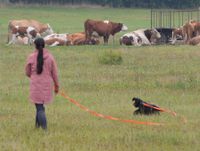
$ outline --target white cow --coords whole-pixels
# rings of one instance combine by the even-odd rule
[[[121,37],[120,40],[120,44],[131,45],[139,46],[144,45],[149,45],[156,44],[158,39],[162,37],[161,36],[159,32],[155,29],[141,29],[134,31],[126,34]]]

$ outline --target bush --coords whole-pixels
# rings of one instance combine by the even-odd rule
[[[112,51],[107,51],[105,52],[101,55],[99,57],[99,62],[102,64],[114,65],[118,65],[122,63],[123,60],[120,52]]]

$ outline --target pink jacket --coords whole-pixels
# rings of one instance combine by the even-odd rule
[[[38,51],[36,50],[31,54],[29,56],[27,60],[26,66],[25,68],[26,74],[30,79],[30,96],[31,102],[41,104],[46,104],[51,102],[53,97],[53,90],[54,86],[55,86],[59,87],[57,70],[57,66],[53,56],[46,50],[48,49],[43,49],[43,57],[44,59],[43,70],[41,74],[37,74],[37,59]]]

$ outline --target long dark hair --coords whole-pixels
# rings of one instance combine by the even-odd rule
[[[37,74],[41,74],[43,70],[43,66],[44,62],[43,57],[43,48],[45,47],[45,43],[43,38],[38,38],[34,41],[35,47],[38,51],[37,62]]]

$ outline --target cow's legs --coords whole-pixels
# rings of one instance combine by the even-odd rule
[[[113,44],[114,46],[114,42],[115,38],[114,40],[114,34],[113,37]]]
[[[60,44],[58,41],[55,41],[54,43],[50,45],[50,47],[57,46]]]
[[[33,36],[29,33],[27,33],[28,40],[28,44],[31,45],[33,42]]]
[[[15,44],[17,38],[17,34],[12,34],[12,38],[11,39],[7,45],[14,44]]]
[[[7,43],[8,45],[11,40],[12,38],[11,30],[8,34],[7,41]]]
[[[108,44],[108,42],[109,36],[107,35],[102,37],[104,37],[104,44]]]

